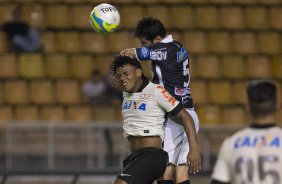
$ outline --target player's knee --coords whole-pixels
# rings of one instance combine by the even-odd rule
[[[169,164],[166,168],[166,169],[162,177],[162,180],[173,180],[175,177],[175,166],[171,164]]]
[[[183,181],[177,184],[190,184],[190,180],[187,180]]]
[[[160,180],[156,182],[159,184],[174,184],[174,181],[172,180]]]

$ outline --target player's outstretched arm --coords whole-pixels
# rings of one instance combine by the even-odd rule
[[[201,157],[198,146],[197,137],[195,127],[192,118],[187,112],[184,108],[175,116],[178,118],[180,118],[188,138],[190,149],[189,153],[187,157],[187,160],[189,167],[190,172],[194,173],[199,172],[199,171],[201,168]]]
[[[136,58],[139,61],[144,61],[153,59],[151,57],[151,47],[141,47],[139,48],[133,48],[125,49],[121,51],[120,55],[127,56],[132,58]]]

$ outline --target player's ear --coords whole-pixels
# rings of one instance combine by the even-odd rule
[[[137,76],[139,79],[142,75],[142,70],[141,69],[137,69],[136,73],[137,71]]]
[[[153,41],[154,44],[159,43],[162,39],[162,37],[158,35],[158,36],[155,37]]]

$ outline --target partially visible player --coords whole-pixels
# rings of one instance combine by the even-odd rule
[[[172,115],[182,120],[185,131],[189,136],[189,142],[191,146],[191,151],[189,154],[188,159],[190,162],[191,168],[195,173],[199,170],[201,163],[201,159],[197,143],[195,128],[190,116],[179,102],[173,97],[160,85],[151,83],[143,74],[141,64],[135,59],[124,56],[118,56],[112,63],[110,68],[115,74],[117,79],[122,87],[123,92],[123,103],[122,107],[123,123],[124,136],[128,139],[132,153],[124,161],[124,170],[117,177],[114,182],[114,184],[152,184],[154,180],[160,178],[163,174],[167,165],[168,159],[168,155],[162,148],[162,141],[164,134],[164,126],[165,116],[167,112]]]
[[[179,41],[175,41],[171,35],[167,35],[165,28],[161,21],[159,19],[152,17],[145,17],[140,19],[135,30],[135,37],[139,38],[142,46],[141,48],[124,49],[120,54],[136,58],[141,61],[146,60],[152,60],[153,83],[160,84],[172,95],[183,104],[187,111],[193,119],[196,131],[198,132],[199,128],[199,120],[197,114],[194,110],[192,98],[190,92],[189,59],[188,54],[184,46]],[[165,129],[164,150],[168,152],[169,156],[169,163],[163,178],[163,180],[158,183],[168,184],[176,182],[177,183],[186,184],[190,183],[188,174],[189,166],[186,159],[189,152],[189,146],[186,135],[182,126],[173,118],[169,117],[166,123]]]
[[[225,139],[220,149],[217,161],[214,168],[212,176],[212,184],[282,184],[282,130],[275,124],[276,98],[276,88],[273,82],[265,80],[253,80],[247,87],[247,93],[250,112],[252,119],[252,123],[250,126],[239,131],[230,137]]]

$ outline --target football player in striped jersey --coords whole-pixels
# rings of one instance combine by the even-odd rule
[[[198,132],[199,128],[199,121],[198,116],[194,109],[190,89],[189,58],[188,53],[184,47],[179,41],[175,41],[171,35],[167,35],[164,25],[162,23],[159,19],[152,17],[145,17],[140,19],[135,30],[135,36],[141,41],[141,47],[122,50],[120,55],[124,55],[138,59],[140,62],[143,61],[151,60],[152,62],[153,83],[160,84],[173,96],[179,101],[180,101],[192,118],[193,119],[196,131]],[[171,184],[175,182],[183,184],[189,184],[189,167],[187,159],[187,156],[189,152],[189,144],[183,126],[175,119],[169,116],[168,117],[165,128],[164,146],[163,149],[169,153],[169,163],[163,177],[163,181],[159,181],[160,184]]]

